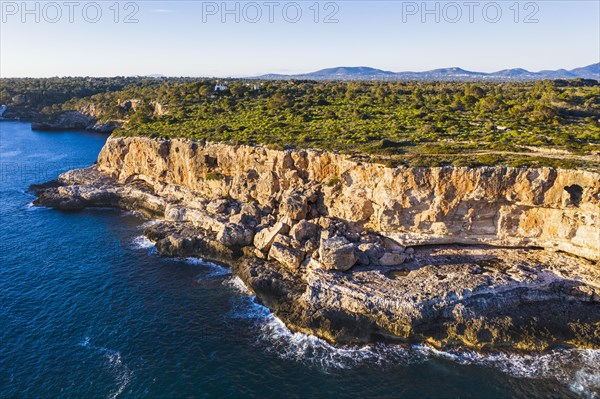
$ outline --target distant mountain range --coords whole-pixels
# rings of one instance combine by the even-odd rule
[[[509,69],[489,73],[469,71],[457,67],[437,69],[423,72],[393,72],[367,67],[339,67],[324,69],[311,73],[291,75],[275,74],[268,74],[256,77],[257,79],[278,80],[294,79],[299,80],[356,80],[399,81],[403,80],[444,81],[479,81],[483,80],[500,81],[520,81],[550,79],[572,79],[579,78],[600,80],[600,63],[570,70],[561,69],[557,70],[545,70],[537,72],[532,72],[521,68]]]

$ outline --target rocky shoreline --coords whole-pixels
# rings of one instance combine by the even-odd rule
[[[34,121],[31,125],[32,130],[52,131],[63,130],[88,130],[103,133],[110,133],[118,127],[120,126],[118,122],[113,121],[105,123],[99,123],[93,114],[77,111],[69,111],[58,115],[56,119],[51,121]]]
[[[600,348],[600,175],[590,172],[547,169],[481,168],[388,168],[332,153],[313,151],[279,151],[256,147],[178,140],[110,137],[94,166],[64,173],[56,181],[32,187],[38,196],[35,204],[73,211],[96,205],[139,211],[159,221],[144,232],[162,256],[196,256],[233,265],[234,272],[291,330],[311,333],[334,343],[349,344],[380,340],[411,343],[426,343],[438,348],[467,347],[482,350],[542,350],[555,347]]]

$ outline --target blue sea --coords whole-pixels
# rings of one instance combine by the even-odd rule
[[[383,344],[359,347],[335,348],[314,337],[289,332],[266,308],[256,304],[239,279],[234,277],[229,269],[196,259],[163,259],[157,256],[151,244],[141,234],[150,221],[134,213],[110,209],[92,209],[72,214],[33,206],[29,184],[49,181],[68,169],[92,165],[107,136],[88,132],[33,132],[25,122],[1,122],[0,126],[1,208],[0,253],[0,398],[419,398],[600,398],[600,353],[596,351],[567,351],[536,355],[480,355],[473,353],[445,353],[422,347],[405,347]]]

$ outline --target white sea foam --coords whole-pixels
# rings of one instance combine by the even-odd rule
[[[24,209],[25,211],[30,212],[36,212],[44,210],[50,210],[51,208],[43,206],[38,205],[34,205],[33,202],[28,202],[30,203],[25,204]]]
[[[147,215],[137,210],[129,210],[119,209],[118,215],[121,217],[128,217],[132,216],[137,217],[144,220],[144,223],[141,224],[140,227],[143,228],[149,227],[154,224],[158,223],[161,220],[155,219],[148,219]],[[110,209],[114,211],[115,209],[114,207],[110,207],[106,209]]]
[[[192,265],[196,265],[201,266],[210,272],[207,274],[203,274],[197,277],[197,280],[203,280],[208,278],[212,278],[231,274],[231,269],[227,267],[203,260],[204,259],[198,258],[189,257],[184,259],[185,262]]]
[[[231,278],[224,281],[223,284],[233,288],[241,294],[245,295],[250,296],[252,295],[251,291],[250,291],[239,277],[235,276]]]
[[[121,356],[119,352],[107,352],[105,355],[109,362],[110,367],[117,381],[118,385],[117,389],[112,392],[108,395],[108,398],[113,399],[117,398],[125,389],[130,382],[132,373],[130,369],[122,361]]]
[[[129,385],[133,373],[123,361],[120,352],[108,348],[95,346],[90,343],[90,338],[86,336],[79,344],[80,346],[97,352],[103,355],[107,362],[107,366],[117,385],[116,389],[110,392],[107,397],[110,399],[116,399],[125,389]]]
[[[231,318],[240,319],[256,320],[262,322],[270,320],[270,318],[274,317],[268,308],[259,304],[255,303],[255,297],[249,294],[249,292],[241,296],[236,298],[232,302],[232,309],[230,314]],[[237,281],[233,282],[233,279],[224,282],[236,290],[247,289],[244,287],[242,288]]]
[[[381,365],[385,363],[394,364],[409,364],[426,360],[425,352],[415,348],[415,350],[401,346],[380,344],[342,347],[334,346],[323,340],[314,336],[302,333],[295,333],[288,329],[282,321],[278,318],[266,307],[256,302],[255,298],[239,277],[233,277],[223,283],[239,291],[243,295],[233,306],[230,317],[235,318],[241,318],[254,321],[259,331],[258,336],[259,343],[262,343],[266,350],[275,352],[278,356],[316,366],[325,371],[332,369],[347,369],[363,364]]]
[[[32,199],[32,201],[28,203],[25,204],[24,207],[26,211],[33,211],[45,209],[51,209],[49,208],[44,206],[34,205],[33,201],[36,197],[33,193],[28,190],[19,190],[20,193],[26,197],[28,197]]]
[[[600,350],[583,350],[559,350],[543,354],[528,355],[518,354],[505,354],[487,355],[471,352],[456,354],[442,353],[438,352],[438,356],[444,356],[462,364],[475,364],[497,368],[508,374],[516,377],[536,379],[554,379],[567,386],[575,393],[587,398],[598,398],[600,394]]]
[[[155,244],[146,237],[142,235],[141,235],[134,238],[131,243],[131,246],[136,249],[148,249],[153,248]]]
[[[290,331],[283,322],[272,314],[268,315],[260,326],[260,339],[268,343],[267,350],[276,352],[280,357],[294,360],[315,366],[326,372],[333,369],[347,369],[363,365],[379,366],[392,365],[407,365],[425,361],[427,358],[426,353],[417,348],[413,349],[395,345],[375,344],[359,346],[334,346],[323,340],[311,335]]]
[[[152,219],[145,222],[141,225],[141,228],[145,229],[154,225],[160,222],[156,219]]]
[[[285,324],[265,307],[255,302],[255,298],[237,276],[223,282],[239,291],[243,296],[240,300],[235,302],[230,316],[234,318],[244,318],[254,322],[258,330],[259,341],[264,345],[266,351],[273,351],[283,358],[291,359],[316,366],[326,372],[331,369],[346,369],[362,365],[392,366],[414,364],[435,358],[448,360],[465,365],[476,365],[484,367],[492,367],[514,377],[533,379],[553,379],[570,388],[574,393],[589,399],[600,399],[600,350],[561,350],[543,354],[528,355],[516,354],[483,354],[471,351],[449,352],[439,351],[427,346],[415,345],[410,347],[390,344],[373,344],[356,347],[342,347],[334,346],[314,336],[290,331]]]

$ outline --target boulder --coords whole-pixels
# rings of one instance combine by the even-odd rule
[[[227,208],[228,203],[228,199],[219,198],[221,199],[216,199],[212,201],[206,206],[206,210],[211,213],[216,214],[221,214],[225,212]]]
[[[269,253],[269,259],[275,260],[287,268],[291,270],[295,270],[299,269],[301,264],[304,259],[305,253],[299,250],[294,249],[279,243],[274,243],[271,247]]]
[[[156,248],[157,252],[163,256],[173,257],[178,256],[189,256],[195,254],[196,244],[195,239],[190,237],[185,237],[170,235],[156,242]]]
[[[385,254],[385,249],[376,243],[363,243],[358,246],[358,250],[366,256],[369,260],[369,264],[375,265],[379,264],[379,259]]]
[[[379,264],[382,266],[393,266],[402,264],[406,259],[406,255],[397,253],[385,253],[379,260]]]
[[[319,236],[319,238],[320,240],[333,238],[335,236],[335,232],[333,232],[330,230],[321,230]]]
[[[255,228],[258,224],[258,220],[253,216],[252,216],[242,212],[230,217],[229,222],[235,224],[239,224],[245,226],[249,228]]]
[[[259,206],[256,202],[245,202],[241,207],[240,214],[245,215],[259,219],[261,216],[261,210]]]
[[[293,220],[302,220],[307,217],[308,209],[308,198],[304,194],[297,192],[293,192],[284,194],[280,204],[279,210],[280,216],[287,216]]]
[[[255,257],[259,258],[260,259],[266,259],[266,255],[261,251],[255,248],[253,253]]]
[[[307,253],[312,253],[318,249],[318,241],[316,240],[308,240],[303,244],[302,249],[303,251]]]
[[[314,238],[318,238],[317,233],[318,235],[319,228],[316,224],[309,222],[305,220],[302,220],[293,226],[290,232],[290,236],[294,238],[297,242],[303,243],[308,240],[310,240]]]
[[[352,231],[346,231],[344,235],[344,237],[350,241],[351,242],[356,242],[360,241],[360,234],[356,232]]]
[[[326,217],[318,217],[320,218],[316,219],[316,222],[321,228],[326,230],[330,228],[331,226],[331,219]]]
[[[355,245],[350,243],[343,237],[333,237],[335,238],[322,239],[320,242],[319,253],[319,257],[322,268],[329,270],[337,270],[344,271],[348,270],[355,265],[358,259],[355,253]]]
[[[386,250],[390,252],[404,252],[405,248],[405,247],[399,244],[395,241],[387,237],[383,239],[383,245]]]
[[[272,245],[278,243],[285,246],[292,246],[292,238],[286,235],[282,234],[277,234],[273,240]]]
[[[359,251],[356,252],[357,260],[357,264],[360,265],[367,266],[371,264],[369,257],[363,252]]]
[[[242,225],[229,223],[224,226],[224,228],[218,232],[217,236],[217,240],[225,246],[229,248],[234,247],[238,247],[247,246],[252,244],[254,238],[254,234],[253,230],[247,228]]]
[[[264,252],[268,251],[272,244],[275,238],[279,234],[286,234],[289,230],[289,225],[282,222],[278,222],[271,227],[264,228],[257,233],[254,238],[254,246],[258,249]]]
[[[194,208],[178,205],[167,205],[166,209],[164,213],[164,218],[169,221],[180,222],[191,222],[193,225],[217,232],[221,231],[224,227],[225,223],[225,219],[223,219],[202,209]]]

